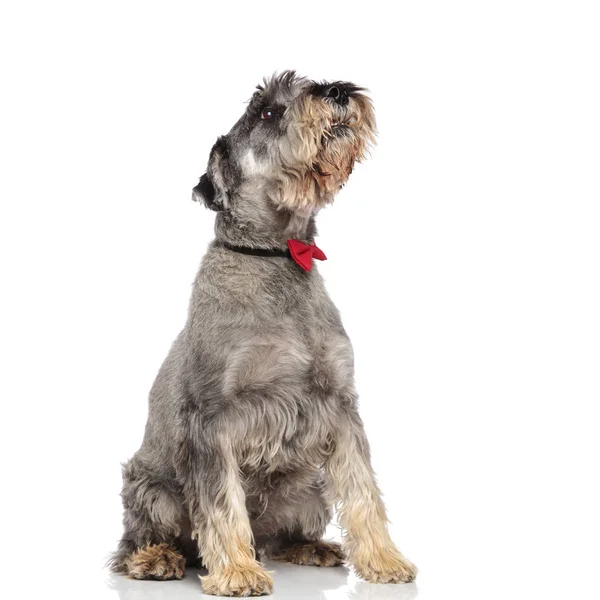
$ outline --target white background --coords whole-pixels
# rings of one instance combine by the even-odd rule
[[[140,598],[182,597],[176,581],[123,590],[100,569],[120,534],[120,464],[138,448],[144,429],[147,391],[172,341],[184,323],[192,279],[212,232],[214,214],[189,200],[216,136],[229,131],[262,76],[290,67],[312,78],[348,79],[370,88],[378,116],[379,142],[369,161],[358,167],[336,202],[319,216],[319,243],[330,259],[319,266],[355,346],[361,405],[396,542],[421,569],[416,586],[344,586],[313,569],[302,571],[301,581],[317,582],[310,592],[294,587],[287,597],[441,599],[520,598],[598,598],[600,566],[599,422],[600,296],[600,113],[598,4],[590,1],[320,2],[202,3],[104,2],[5,2],[0,10],[1,97],[0,170],[2,530],[2,595],[6,597]],[[200,596],[200,583],[187,578],[189,597]],[[285,589],[285,572],[275,574],[276,589]]]

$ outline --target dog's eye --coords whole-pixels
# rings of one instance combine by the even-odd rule
[[[275,111],[272,107],[268,107],[264,109],[263,109],[261,113],[261,119],[265,120],[273,118],[275,115]]]

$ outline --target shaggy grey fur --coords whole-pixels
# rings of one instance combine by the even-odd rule
[[[290,237],[312,244],[316,232],[314,216],[333,196],[331,185],[321,185],[320,148],[295,154],[289,147],[320,127],[326,129],[316,144],[368,144],[374,133],[374,121],[362,89],[347,83],[318,84],[287,72],[259,87],[241,120],[213,147],[207,171],[194,191],[194,197],[216,211],[216,237],[208,249],[195,280],[186,323],[163,364],[150,393],[148,419],[142,446],[123,469],[124,535],[111,563],[115,571],[127,572],[127,557],[144,545],[168,542],[195,562],[207,538],[217,536],[213,529],[221,518],[236,533],[235,495],[231,492],[239,483],[256,548],[269,552],[296,541],[320,539],[330,519],[332,504],[352,505],[352,495],[364,496],[378,511],[379,499],[369,500],[361,484],[377,490],[369,465],[368,448],[357,406],[351,345],[316,267],[305,273],[291,258],[251,256],[225,248],[222,244],[284,250]],[[328,123],[311,122],[298,134],[298,104],[313,95],[332,115]],[[315,177],[308,202],[285,200],[282,196],[304,164]],[[362,102],[365,129],[354,130],[342,120],[355,102]],[[357,570],[374,581],[368,568]],[[366,465],[359,476],[353,465]],[[344,183],[351,167],[334,188]]]

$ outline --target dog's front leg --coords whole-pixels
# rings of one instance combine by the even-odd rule
[[[340,516],[340,523],[344,532],[344,549],[349,561],[361,577],[373,583],[395,583],[412,581],[416,577],[417,568],[401,554],[393,543],[388,532],[386,512],[376,480],[371,466],[369,446],[360,417],[353,407],[340,421],[334,450],[326,465],[326,479],[333,501],[337,504]]]
[[[245,494],[240,481],[238,466],[232,451],[230,441],[222,440],[215,451],[202,452],[202,456],[195,456],[200,463],[193,471],[194,484],[187,487],[194,533],[198,541],[202,561],[208,569],[208,575],[201,578],[205,593],[220,596],[257,596],[271,593],[273,583],[271,577],[257,561],[252,543],[252,533],[245,503]]]

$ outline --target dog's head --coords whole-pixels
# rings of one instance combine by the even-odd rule
[[[362,88],[347,82],[316,82],[298,76],[291,70],[265,80],[253,95],[244,114],[227,135],[220,137],[212,148],[207,169],[194,190],[193,199],[204,201],[209,208],[216,210],[228,210],[246,197],[259,195],[267,198],[275,207],[308,214],[314,212],[333,200],[334,196],[347,180],[356,162],[362,160],[370,145],[374,142],[376,127],[372,103]]]

